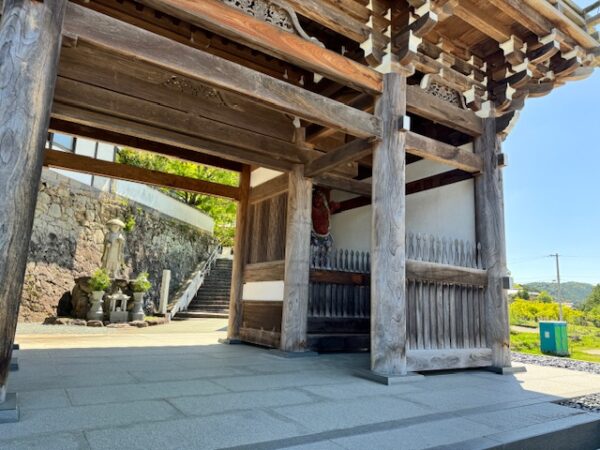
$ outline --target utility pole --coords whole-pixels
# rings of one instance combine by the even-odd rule
[[[560,275],[559,258],[559,254],[557,253],[549,255],[550,257],[554,257],[556,261],[556,274],[557,288],[557,292],[559,307],[559,320],[563,322],[563,312],[562,305],[561,292]]]

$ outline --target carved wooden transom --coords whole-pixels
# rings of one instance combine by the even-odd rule
[[[246,13],[289,32],[295,32],[294,27],[290,15],[285,9],[266,0],[222,0],[226,4],[241,10]]]

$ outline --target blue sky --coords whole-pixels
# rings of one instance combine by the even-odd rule
[[[600,284],[600,68],[589,79],[570,83],[555,90],[545,97],[528,100],[517,124],[503,145],[503,150],[508,156],[508,166],[504,170],[506,229],[509,268],[516,282],[552,281],[556,278],[554,260],[546,256],[552,253],[561,253],[561,281],[577,281]]]

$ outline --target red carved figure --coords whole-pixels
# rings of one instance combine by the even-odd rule
[[[312,205],[312,224],[311,245],[325,248],[328,252],[333,246],[333,239],[330,233],[330,224],[331,214],[340,208],[340,204],[329,200],[330,191],[320,188],[315,188],[313,192]]]

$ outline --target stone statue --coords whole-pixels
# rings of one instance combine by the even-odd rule
[[[313,190],[312,205],[312,222],[311,245],[315,246],[328,252],[333,249],[333,239],[330,232],[330,224],[331,214],[340,208],[340,204],[329,200],[329,191],[318,187]]]
[[[117,219],[113,219],[106,223],[109,230],[105,237],[104,244],[104,249],[101,262],[101,267],[105,269],[111,278],[117,278],[121,276],[121,272],[124,264],[124,253],[125,237],[122,231],[126,225],[123,222]]]

